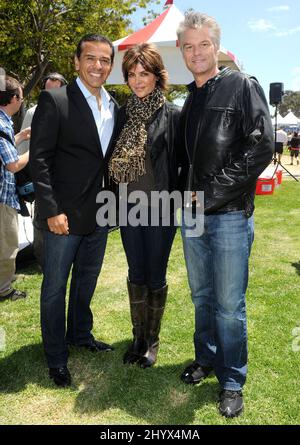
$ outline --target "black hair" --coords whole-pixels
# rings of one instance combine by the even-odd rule
[[[111,63],[113,63],[114,59],[114,53],[115,55],[114,47],[111,41],[106,37],[102,35],[98,34],[87,34],[81,38],[77,46],[76,53],[77,58],[79,59],[82,51],[82,44],[85,42],[98,42],[105,43],[109,45],[112,51],[111,58]]]
[[[5,89],[4,91],[0,91],[0,105],[3,106],[9,105],[13,96],[15,96],[19,97],[20,93],[19,89],[22,89],[22,85],[15,79],[9,76],[5,76]]]
[[[43,78],[42,83],[42,89],[45,89],[45,87],[47,80],[57,80],[61,82],[61,86],[67,85],[68,82],[67,81],[62,75],[56,72],[52,72],[54,73],[49,73],[48,75]]]

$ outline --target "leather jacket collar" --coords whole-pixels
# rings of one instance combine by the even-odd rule
[[[219,81],[225,77],[229,76],[232,72],[232,70],[228,67],[222,67],[221,66],[220,71],[217,75],[210,79],[204,84],[202,88],[208,88],[210,93],[211,92],[215,89],[214,88]],[[194,81],[187,85],[189,92],[193,92],[197,89],[196,82]]]

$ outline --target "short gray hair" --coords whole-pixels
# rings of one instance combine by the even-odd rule
[[[185,13],[185,17],[183,21],[179,25],[177,30],[177,34],[179,45],[184,33],[188,29],[200,29],[204,26],[208,27],[211,33],[211,37],[214,45],[218,51],[220,47],[221,33],[221,29],[219,25],[215,19],[203,13],[192,11]]]

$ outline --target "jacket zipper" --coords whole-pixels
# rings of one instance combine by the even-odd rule
[[[193,164],[195,157],[196,147],[200,130],[202,127],[203,122],[203,118],[202,117],[201,122],[198,123],[195,140],[194,142],[193,153],[193,157],[192,161],[191,159],[188,148],[187,141],[187,128],[188,114],[190,110],[192,102],[192,99],[187,110],[187,118],[185,124],[185,144],[186,150],[188,157],[189,163],[188,184],[188,191],[191,191],[192,185],[193,168]],[[203,106],[203,111],[205,108],[208,100],[208,96],[209,92],[208,92],[205,99]]]
[[[187,126],[188,114],[190,110],[192,102],[193,97],[191,95],[191,99],[190,102],[187,106],[187,110],[185,124],[185,129],[184,133],[185,137],[185,149],[188,157],[189,165],[188,177],[187,184],[187,191],[191,191],[191,184],[193,167],[190,155],[188,148],[187,139]],[[189,203],[185,204],[188,206]]]

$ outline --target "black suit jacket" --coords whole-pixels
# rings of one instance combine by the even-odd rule
[[[110,143],[104,158],[102,151],[97,129],[92,112],[76,81],[73,81],[69,86],[42,92],[39,98],[38,106],[33,117],[30,150],[30,167],[35,189],[37,206],[36,225],[40,228],[48,229],[47,218],[63,213],[67,214],[70,233],[82,235],[92,232],[96,226],[96,214],[98,207],[96,203],[96,195],[103,187],[103,178],[107,169],[107,163],[111,154],[112,148]],[[115,123],[118,106],[112,97],[114,103]]]

